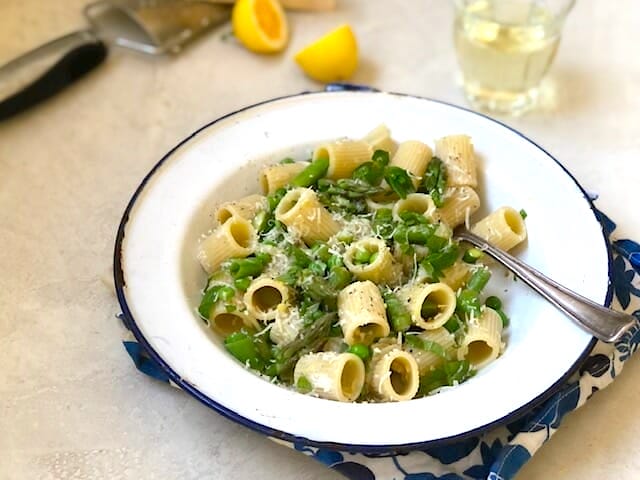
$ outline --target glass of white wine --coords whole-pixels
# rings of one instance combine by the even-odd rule
[[[576,0],[455,0],[456,9],[455,28],[455,44],[467,98],[477,108],[499,113],[520,114],[535,106],[541,81],[551,65],[557,50],[565,18]]]

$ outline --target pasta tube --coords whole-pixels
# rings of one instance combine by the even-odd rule
[[[353,282],[338,293],[338,309],[339,323],[342,329],[345,343],[352,345],[357,343],[370,344],[376,339],[387,336],[390,332],[390,327],[386,317],[386,309],[380,292],[376,285],[370,281]]]
[[[252,281],[245,293],[243,300],[249,313],[258,319],[264,321],[272,320],[276,318],[277,308],[279,305],[287,303],[289,299],[289,288],[281,281],[267,277],[260,277]]]
[[[345,139],[322,145],[315,149],[313,156],[313,160],[324,157],[329,159],[329,165],[326,176],[331,179],[348,178],[359,165],[371,160],[373,152],[371,147],[366,141],[361,141]]]
[[[471,274],[471,268],[469,264],[458,260],[454,265],[443,270],[443,275],[440,280],[441,282],[446,284],[454,291],[456,291],[466,283]]]
[[[374,152],[377,150],[383,150],[388,152],[390,156],[394,155],[398,147],[397,144],[391,137],[389,128],[385,125],[381,124],[366,134],[362,140],[369,144]]]
[[[219,224],[222,225],[233,216],[240,217],[249,220],[251,220],[259,210],[265,209],[267,205],[266,201],[266,197],[257,194],[253,194],[236,201],[226,202],[220,205],[216,210],[214,215]]]
[[[271,194],[290,183],[309,163],[304,162],[294,162],[296,163],[283,164],[279,164],[266,167],[260,172],[259,181],[262,190],[265,195]]]
[[[497,358],[501,352],[502,348],[501,333],[502,335],[502,320],[495,310],[485,307],[479,318],[470,324],[468,331],[462,340],[460,348],[458,351],[458,358],[462,359],[466,358],[475,369],[483,367]]]
[[[525,240],[527,236],[526,227],[523,219],[519,212],[510,207],[501,207],[474,225],[471,229],[471,231],[485,240],[490,244],[503,250],[508,251]]]
[[[447,186],[465,186],[477,187],[477,164],[473,147],[470,137],[466,135],[452,135],[436,140],[435,145],[436,147],[435,152],[436,156],[442,160],[447,169]]]
[[[480,200],[474,189],[468,186],[461,186],[459,187],[450,187],[446,189],[444,196],[444,204],[438,211],[440,220],[452,228],[467,222],[470,215],[477,211],[480,206]]]
[[[360,280],[370,280],[378,284],[383,283],[389,284],[395,282],[399,275],[399,266],[395,264],[394,260],[389,248],[383,240],[371,237],[367,237],[351,244],[347,249],[344,255],[344,263],[347,268],[354,276]]]
[[[432,157],[432,151],[430,147],[419,141],[404,141],[399,145],[397,150],[390,162],[390,165],[399,167],[404,169],[413,176],[412,181],[416,187],[424,174],[428,164]]]
[[[454,335],[448,332],[445,328],[441,327],[433,330],[426,330],[416,336],[425,342],[432,342],[442,349],[442,352],[446,355],[453,353],[456,347]],[[445,358],[441,355],[418,348],[409,347],[407,350],[413,355],[417,363],[420,375],[424,375],[434,368],[439,366],[444,362]]]
[[[326,241],[340,230],[340,226],[318,200],[316,194],[313,190],[306,188],[296,188],[291,190],[282,198],[275,211],[276,219],[297,232],[306,244],[311,244],[316,241]]]
[[[234,216],[219,227],[200,244],[198,250],[197,257],[205,271],[210,274],[219,268],[222,262],[231,258],[242,258],[246,257],[252,253],[256,242],[256,232],[250,222],[243,218]]]
[[[370,366],[371,370],[369,381],[369,387],[376,397],[385,401],[402,401],[409,400],[416,395],[419,385],[419,369],[415,358],[409,353],[401,349],[399,345],[374,349]]]
[[[225,305],[218,303],[212,309],[209,316],[209,325],[213,330],[222,335],[225,336],[240,330],[241,328],[246,327],[254,329],[258,329],[258,324],[255,318],[247,312],[242,312],[237,309],[232,312],[227,311]]]
[[[321,352],[307,354],[301,357],[296,364],[294,371],[294,380],[297,386],[301,384],[301,378],[305,378],[311,389],[309,393],[314,394],[322,398],[344,402],[353,402],[360,396],[365,380],[365,368],[362,359],[354,354],[350,353]]]
[[[414,324],[425,330],[432,330],[442,326],[447,322],[454,312],[456,305],[456,296],[452,289],[447,285],[443,283],[422,284],[415,284],[404,287],[398,291],[398,297],[404,302]]]
[[[400,214],[404,212],[415,212],[420,214],[433,221],[437,220],[439,217],[435,204],[430,195],[422,193],[413,193],[406,196],[406,198],[398,200],[394,205],[392,211],[393,215],[396,220],[400,220]]]

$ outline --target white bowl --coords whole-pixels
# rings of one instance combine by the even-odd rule
[[[118,233],[115,256],[116,286],[121,307],[137,339],[178,385],[215,410],[240,423],[277,438],[314,445],[376,453],[423,447],[464,437],[513,419],[544,399],[568,378],[593,346],[595,339],[510,275],[494,275],[489,288],[502,297],[512,322],[506,334],[507,348],[503,355],[467,382],[432,396],[400,403],[349,404],[314,398],[271,384],[248,371],[225,351],[219,338],[206,328],[195,312],[206,277],[194,255],[201,234],[213,226],[212,207],[217,203],[258,191],[257,175],[261,166],[287,156],[306,158],[311,146],[323,140],[346,136],[358,138],[382,122],[389,126],[396,140],[418,139],[430,144],[438,137],[461,132],[471,136],[480,162],[482,213],[506,204],[527,210],[528,243],[516,252],[518,257],[568,287],[601,304],[609,304],[609,254],[607,242],[587,195],[569,173],[549,154],[522,135],[500,123],[464,109],[428,99],[377,92],[336,92],[297,95],[270,101],[235,112],[206,125],[169,152],[144,179],[127,208]]]

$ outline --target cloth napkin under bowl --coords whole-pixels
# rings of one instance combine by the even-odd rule
[[[488,431],[478,436],[455,443],[398,455],[369,455],[335,451],[272,439],[310,456],[352,480],[468,480],[472,479],[511,480],[520,469],[553,434],[559,427],[565,415],[582,406],[593,394],[609,385],[621,371],[640,343],[640,322],[626,333],[620,341],[614,344],[597,343],[591,353],[573,376],[551,397],[514,422]],[[597,212],[604,231],[609,238],[613,257],[613,267],[610,280],[614,290],[613,308],[626,311],[640,320],[640,245],[632,240],[615,238],[616,224],[604,214]],[[127,328],[124,328],[123,345],[138,369],[147,375],[175,386],[160,366],[151,359]]]

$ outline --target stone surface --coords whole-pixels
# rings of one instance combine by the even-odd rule
[[[221,417],[188,396],[138,374],[121,347],[116,301],[100,279],[109,272],[116,228],[130,195],[151,166],[175,143],[206,122],[234,109],[276,96],[321,88],[303,76],[291,58],[297,49],[344,20],[352,23],[361,47],[362,65],[353,81],[389,90],[410,93],[465,104],[454,79],[456,68],[451,36],[452,10],[448,1],[381,2],[341,0],[335,13],[290,15],[293,37],[285,54],[265,57],[250,54],[235,43],[225,25],[186,49],[180,56],[156,59],[113,48],[106,63],[78,84],[29,112],[0,125],[0,479],[136,479],[140,478],[221,479],[336,479],[340,476],[303,457]],[[640,57],[636,54],[640,38],[640,5],[633,0],[614,2],[579,2],[568,21],[558,57],[545,86],[556,88],[539,111],[517,119],[501,119],[533,138],[563,162],[585,188],[602,196],[598,205],[616,220],[626,235],[640,240],[635,194],[640,178]],[[558,433],[521,472],[520,479],[596,480],[601,478],[636,479],[640,468],[640,403],[640,364],[634,358],[614,384],[566,419]],[[52,37],[83,26],[83,0],[2,0],[0,7],[0,63]]]

